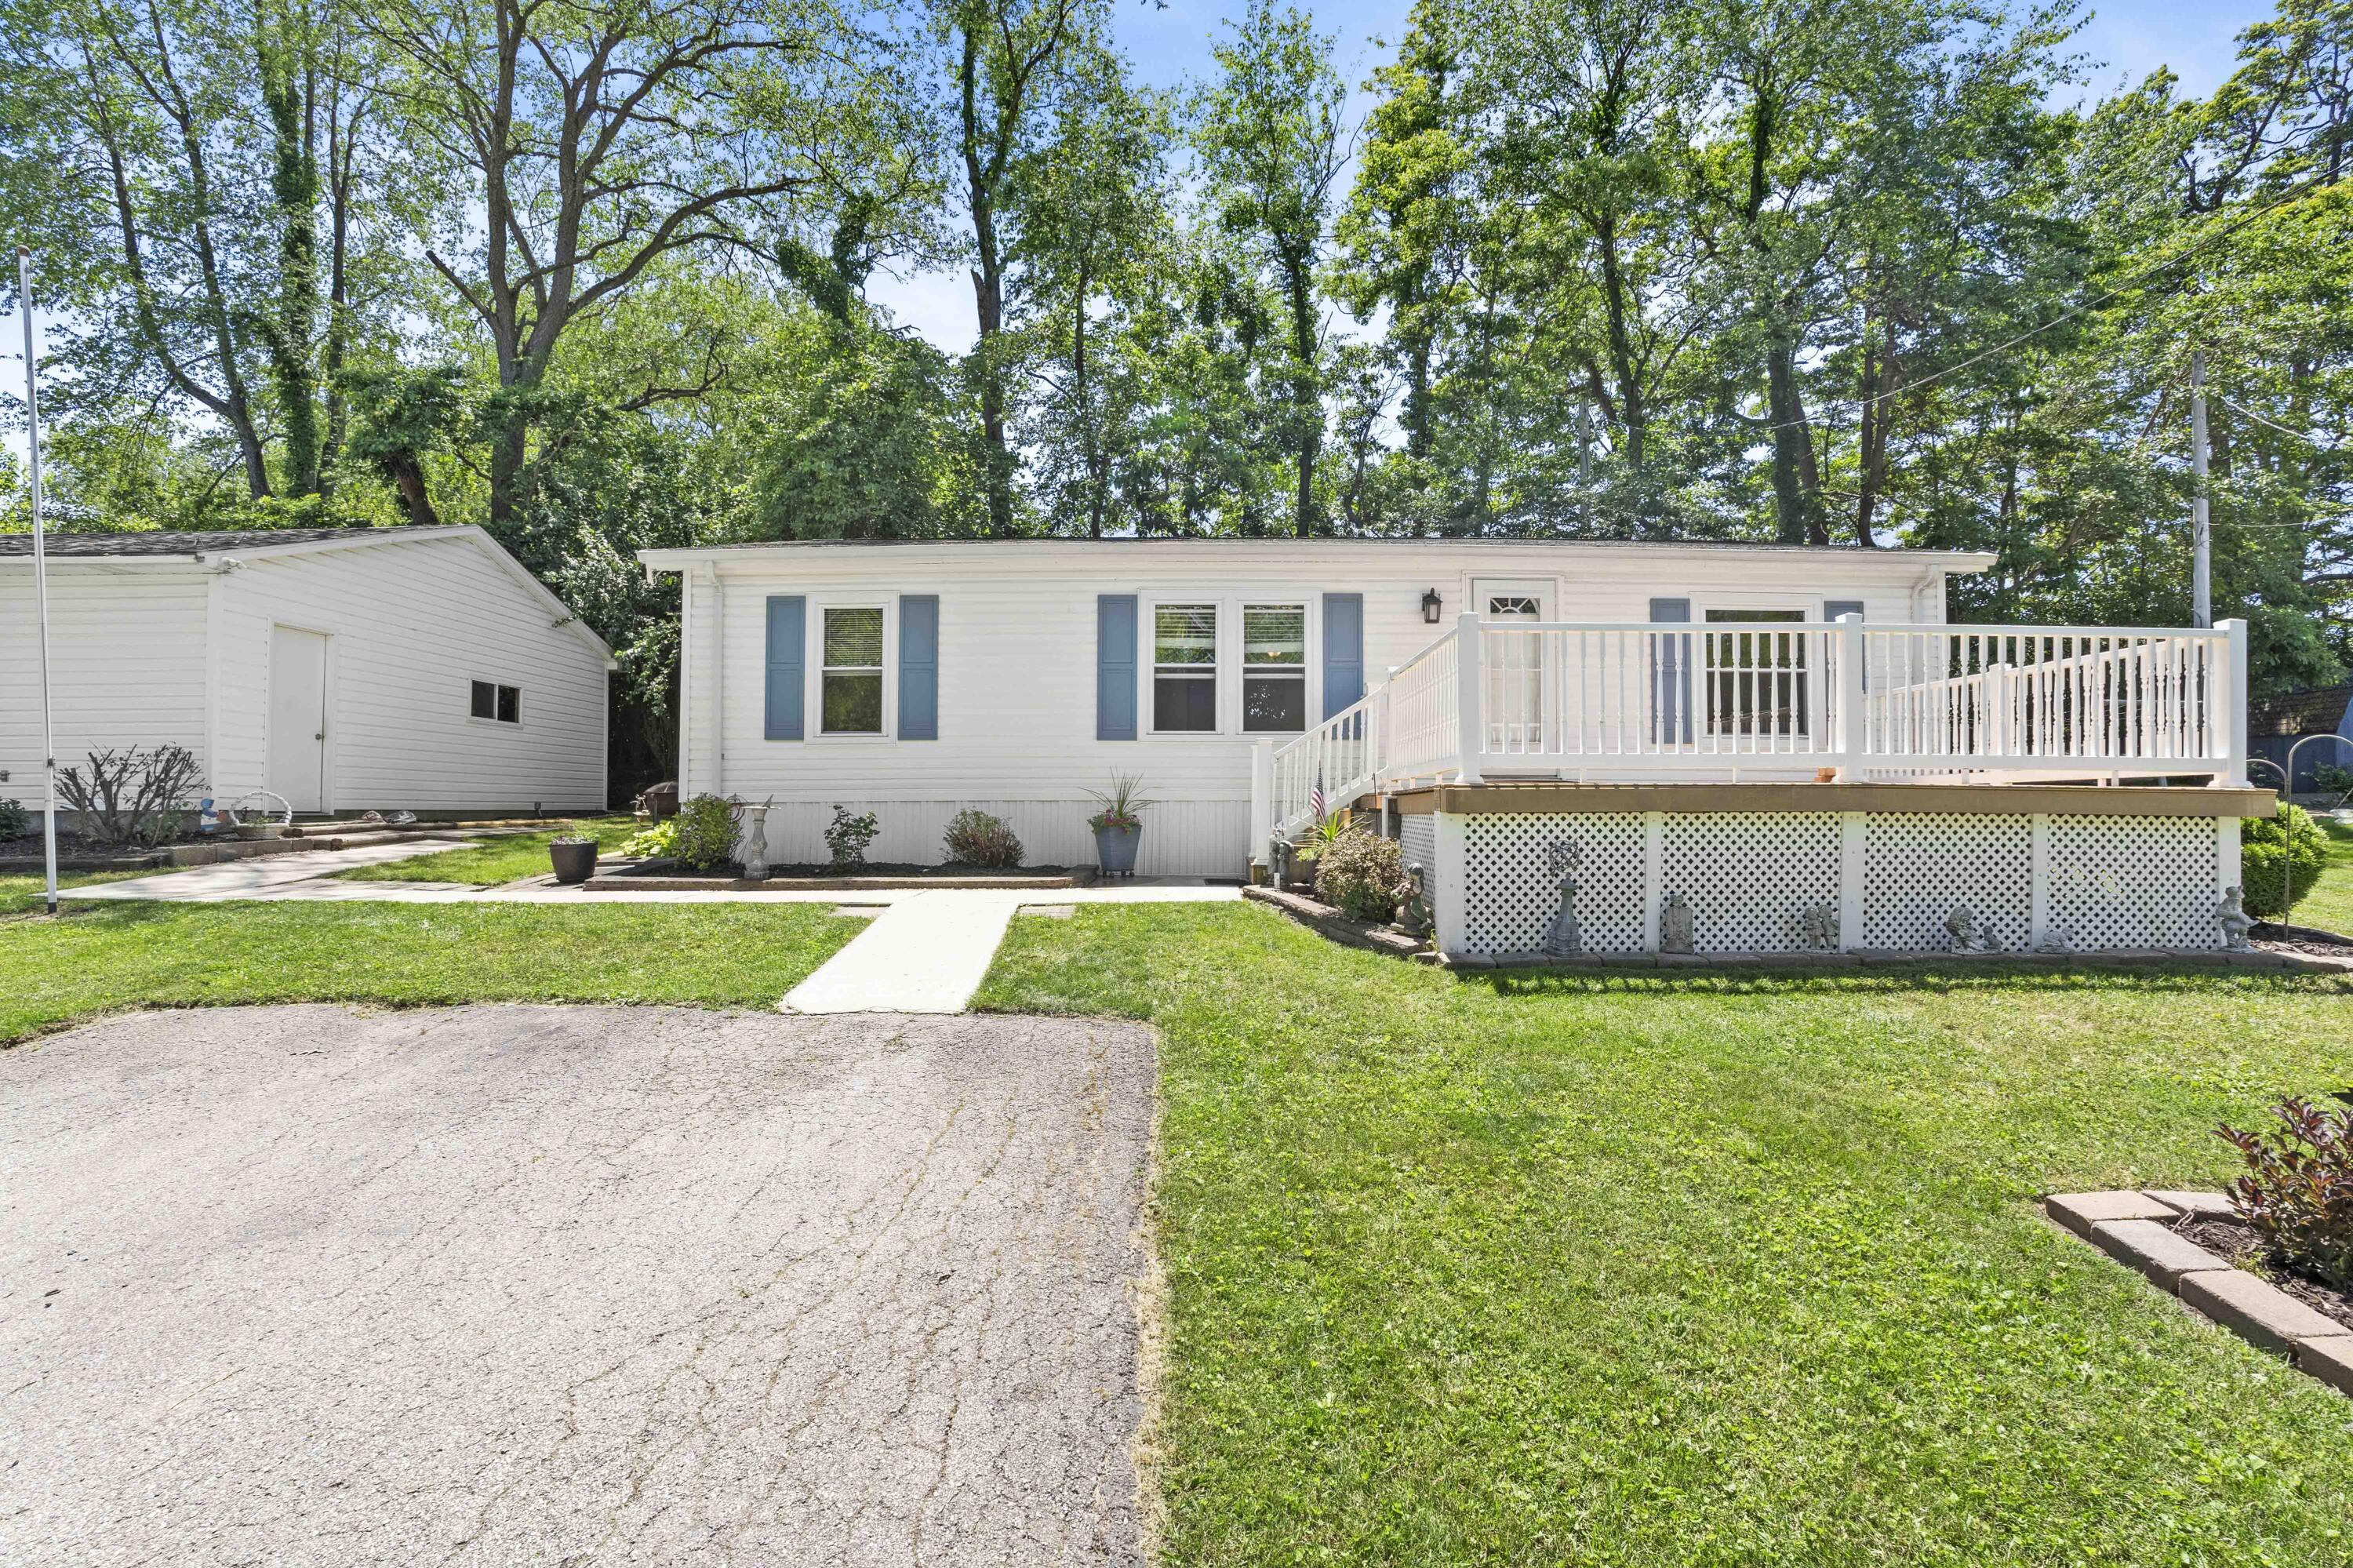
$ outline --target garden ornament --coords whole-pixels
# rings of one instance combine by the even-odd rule
[[[1681,892],[1671,892],[1666,896],[1662,909],[1660,944],[1662,952],[1672,954],[1691,954],[1694,949],[1694,913]]]
[[[2065,955],[2073,950],[2072,933],[2063,925],[2052,923],[2047,928],[2037,948],[2038,951],[2047,955]]]
[[[1833,951],[1839,947],[1839,914],[1835,906],[1823,903],[1807,906],[1799,916],[1799,934],[1801,945],[1809,951]]]
[[[1407,890],[1399,904],[1396,927],[1403,934],[1419,938],[1429,937],[1432,922],[1432,913],[1428,900],[1424,867],[1417,862],[1407,866]]]
[[[1991,934],[1966,905],[1957,906],[1945,923],[1952,951],[1958,953],[1989,953],[1997,949]]]
[[[1271,836],[1268,844],[1268,863],[1272,884],[1277,890],[1289,891],[1293,889],[1295,846],[1287,839],[1279,833]]]
[[[2249,937],[2254,922],[2242,907],[2242,886],[2233,884],[2225,889],[2218,915],[2226,949],[2233,951],[2251,950]]]
[[[759,882],[766,880],[771,873],[765,860],[765,823],[766,816],[773,804],[773,800],[758,805],[743,806],[744,833],[743,876],[746,881]]]
[[[1564,958],[1577,956],[1581,951],[1581,934],[1575,906],[1577,885],[1576,877],[1582,849],[1574,842],[1554,844],[1548,855],[1548,872],[1557,878],[1559,906],[1548,930],[1542,950],[1546,957]]]

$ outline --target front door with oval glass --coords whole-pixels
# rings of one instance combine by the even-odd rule
[[[1483,649],[1485,674],[1483,703],[1488,754],[1535,755],[1546,751],[1546,714],[1545,636],[1532,630],[1492,632],[1486,636]],[[1472,599],[1482,623],[1541,623],[1551,620],[1552,584],[1546,580],[1473,578]]]

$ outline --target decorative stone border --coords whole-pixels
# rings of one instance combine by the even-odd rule
[[[1398,932],[1388,927],[1353,919],[1335,908],[1303,895],[1260,885],[1246,885],[1240,890],[1245,899],[1267,904],[1327,938],[1342,944],[1422,962],[1439,961],[1425,942]]]
[[[2280,1289],[2177,1234],[2171,1226],[2184,1218],[2230,1214],[2229,1200],[2218,1193],[2144,1190],[2051,1195],[2043,1204],[2049,1218],[2137,1270],[2195,1310],[2266,1351],[2286,1357],[2300,1370],[2348,1394],[2353,1394],[2353,1330],[2295,1299]]]

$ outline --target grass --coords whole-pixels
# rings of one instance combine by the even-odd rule
[[[2329,838],[2328,864],[2319,883],[2295,907],[2288,918],[2297,924],[2353,936],[2353,828],[2325,820],[2318,823]]]
[[[1992,1564],[2317,1564],[2353,1562],[2353,1404],[2209,1326],[2037,1213],[2041,1192],[2142,1184],[2218,1185],[2233,1158],[2210,1128],[2258,1115],[2274,1096],[2353,1086],[2353,993],[2337,980],[2246,974],[1874,970],[1820,977],[1575,979],[1513,971],[1469,980],[1336,948],[1256,906],[1083,906],[1073,920],[1018,919],[980,999],[990,1009],[1146,1017],[1161,1027],[1162,1142],[1155,1200],[1170,1328],[1155,1452],[1166,1563]]]
[[[569,821],[554,826],[547,831],[482,840],[463,849],[427,853],[380,864],[358,867],[332,874],[351,880],[469,883],[478,885],[494,885],[551,872],[548,845],[556,835],[592,833],[607,853],[640,827],[633,817],[624,814]]]
[[[45,878],[40,874],[22,875],[0,875],[0,917],[40,909],[45,901]],[[66,874],[59,876],[60,889],[116,881],[149,874],[143,871],[111,871],[107,872]]]
[[[0,1044],[120,1008],[330,1001],[406,1004],[560,1001],[769,1007],[863,927],[817,906],[599,904],[568,907],[536,906],[253,903],[201,906],[137,903],[72,906],[58,919],[21,912],[38,907],[38,886],[0,927]]]

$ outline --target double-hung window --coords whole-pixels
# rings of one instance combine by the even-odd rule
[[[822,609],[820,690],[820,733],[827,735],[880,735],[883,732],[885,613],[881,606],[828,606]]]
[[[1217,729],[1218,641],[1218,607],[1212,603],[1166,603],[1155,606],[1153,656],[1153,727],[1155,731],[1214,733]]]
[[[1241,609],[1243,631],[1241,706],[1243,729],[1247,732],[1296,733],[1306,727],[1306,609],[1303,604],[1245,604]]]

